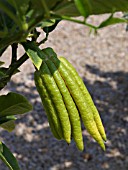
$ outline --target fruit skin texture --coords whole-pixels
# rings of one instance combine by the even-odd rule
[[[97,128],[96,124],[94,120],[93,113],[92,115],[91,110],[86,103],[84,99],[84,97],[80,89],[79,90],[79,86],[76,84],[74,79],[70,76],[68,75],[70,75],[66,68],[63,64],[63,63],[60,62],[58,69],[60,73],[68,87],[71,94],[78,108],[81,115],[82,120],[87,130],[91,135],[99,144],[102,148],[104,150],[105,150],[105,146],[101,136]],[[57,65],[58,62],[57,59],[53,58],[52,57],[53,62]]]
[[[63,138],[63,134],[59,118],[57,115],[56,111],[52,102],[49,95],[47,90],[43,82],[42,81],[40,71],[36,71],[34,74],[35,86],[36,84],[37,91],[38,91],[42,101],[42,103],[46,112],[50,127],[53,134],[55,138],[57,138],[59,140]]]
[[[81,78],[78,74],[75,69],[69,61],[68,61],[63,57],[59,57],[60,61],[64,64],[69,71],[71,76],[73,76],[75,80],[82,92],[84,96],[85,100],[85,101],[87,104],[91,109],[93,113],[95,122],[96,122],[97,127],[104,141],[108,140],[106,139],[106,135],[105,132],[100,116],[96,107],[94,104],[92,99],[88,91]]]
[[[73,100],[67,87],[66,86],[64,81],[59,72],[57,68],[51,60],[47,60],[46,63],[49,68],[50,71],[58,87],[63,98],[64,103],[65,103],[66,108],[68,112],[71,125],[71,129],[72,135],[76,144],[78,149],[82,151],[84,148],[83,139],[82,135],[81,124],[79,114],[75,104]]]
[[[102,138],[97,128],[96,124],[94,120],[94,117],[91,110],[88,106],[86,102],[85,101],[84,96],[80,89],[78,85],[72,76],[70,76],[70,73],[62,62],[55,56],[51,56],[50,58],[54,63],[58,69],[58,70],[63,78],[76,104],[80,113],[83,123],[87,130],[90,134],[99,144],[103,150],[105,150],[105,146]]]
[[[62,96],[58,88],[56,83],[51,74],[48,67],[47,67],[46,63],[42,61],[42,64],[40,68],[41,76],[41,78],[45,85],[50,96],[51,101],[52,101],[57,112],[58,116],[60,120],[61,125],[63,132],[64,139],[65,139],[68,144],[71,142],[71,127],[68,113],[64,103],[63,100]]]

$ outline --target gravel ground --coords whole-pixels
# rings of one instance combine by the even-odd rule
[[[127,131],[128,127],[128,34],[125,30],[125,25],[117,25],[102,29],[97,36],[89,35],[89,29],[81,25],[70,23],[65,21],[60,23],[55,31],[51,33],[47,42],[43,47],[50,46],[54,48],[58,55],[63,55],[74,65],[83,79],[94,100],[99,111],[105,127],[108,139],[106,143],[106,152],[103,152],[96,142],[90,137],[83,127],[83,133],[85,148],[84,152],[79,152],[76,147],[73,141],[69,147],[64,141],[57,141],[51,133],[44,110],[43,110],[40,99],[35,87],[33,79],[33,74],[34,68],[29,60],[20,68],[21,72],[14,76],[11,81],[1,93],[4,94],[10,91],[18,92],[26,96],[26,97],[33,105],[33,109],[34,110],[23,116],[19,116],[19,118],[16,122],[17,125],[15,130],[10,134],[7,132],[0,129],[1,137],[8,147],[11,149],[18,160],[22,170],[85,170],[128,170],[128,135]],[[107,15],[99,17],[91,17],[89,21],[97,24]],[[9,63],[9,56],[11,52],[9,47],[7,52],[3,55],[2,59],[6,61],[7,66]],[[8,170],[1,161],[0,164],[0,170]],[[19,46],[19,56],[23,53],[23,49]],[[43,34],[40,38],[44,36]]]

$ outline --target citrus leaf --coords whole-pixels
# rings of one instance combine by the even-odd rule
[[[3,147],[1,141],[0,142],[0,153],[3,152]]]
[[[56,20],[54,19],[47,19],[49,20],[45,20],[41,22],[36,26],[38,27],[42,27],[40,28],[48,27],[54,25]]]
[[[125,23],[128,21],[124,18],[117,18],[113,17],[113,13],[112,15],[109,15],[111,16],[104,21],[98,26],[98,29],[101,28],[111,25],[121,23]]]
[[[55,8],[53,7],[57,6],[57,4],[58,4],[63,0],[49,0],[51,1],[46,1],[46,3],[49,8],[50,9]]]
[[[75,5],[76,3],[77,8],[82,15],[82,17],[83,15],[86,19],[87,15],[88,17],[91,12],[91,7],[90,0],[75,0]]]
[[[15,123],[16,117],[14,116],[8,116],[0,118],[0,127],[1,127],[9,132],[13,131],[15,127]]]
[[[63,1],[58,5],[56,7],[54,10],[55,14],[62,16],[64,15],[67,16],[74,17],[72,16],[76,17],[74,16],[80,16],[80,13],[76,7],[74,2],[72,1],[65,0]]]
[[[0,118],[0,127],[1,127],[9,132],[13,131],[15,127],[15,123],[16,117],[14,116],[8,116]]]
[[[6,63],[1,61],[0,62],[0,66]]]
[[[4,76],[6,76],[3,71],[2,72],[0,68],[0,78]]]
[[[10,170],[20,170],[20,168],[16,159],[11,152],[6,146],[6,145],[1,142],[0,143],[0,149],[1,147],[0,152],[0,157],[5,164],[7,165]]]
[[[13,6],[18,12],[21,16],[27,12],[29,5],[29,1],[31,0],[7,0],[9,4]]]
[[[0,117],[0,125],[12,120],[16,120],[16,117],[12,115],[10,116]]]
[[[128,11],[128,0],[101,0],[74,0],[75,2],[76,7],[82,16],[86,17],[87,16],[92,15],[96,15],[108,13],[111,13],[119,11],[126,12]]]
[[[0,125],[1,127],[9,132],[12,132],[15,128],[15,121],[13,120],[11,120],[7,122]]]
[[[94,1],[96,0],[90,0],[90,2],[92,6],[92,13],[90,14],[99,14],[112,13],[117,11],[121,11],[123,12],[128,11],[128,0],[106,0],[102,1],[104,0],[100,0]]]
[[[27,100],[24,96],[21,95],[16,93],[11,92],[6,95],[4,95],[0,96],[0,117],[3,117],[12,115],[23,114],[31,110],[32,110],[32,106]]]
[[[42,63],[43,55],[42,57],[42,52],[37,45],[33,42],[28,42],[26,43],[22,43],[23,46],[27,54],[30,58],[37,69],[39,69]]]

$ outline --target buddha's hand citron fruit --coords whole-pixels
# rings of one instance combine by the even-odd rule
[[[38,91],[42,100],[42,103],[46,112],[51,130],[54,136],[59,140],[64,139],[68,144],[71,142],[71,138],[73,138],[75,142],[78,149],[82,151],[84,148],[82,133],[81,124],[81,119],[83,122],[85,127],[90,134],[99,144],[104,151],[105,149],[104,141],[106,141],[106,136],[102,122],[99,114],[88,91],[80,77],[73,66],[63,57],[58,58],[55,52],[51,48],[47,48],[42,50],[42,56],[44,56],[39,70],[36,71],[34,75],[35,79],[35,83]]]

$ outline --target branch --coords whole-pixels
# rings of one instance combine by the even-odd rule
[[[90,28],[94,29],[96,31],[98,27],[88,23],[84,20],[85,21],[82,21],[77,19],[71,18],[73,17],[63,16],[57,15],[52,12],[51,15],[52,16],[55,18],[58,18],[62,20],[66,20],[69,21],[80,24],[87,26]]]
[[[13,44],[12,45],[12,58],[11,63],[12,65],[15,61],[16,63],[17,57],[17,51],[18,45],[19,44],[15,43]]]
[[[5,75],[4,76],[0,78],[0,90],[4,88],[10,80],[15,71],[29,58],[27,55],[28,54],[24,54],[20,59],[13,63],[11,63],[11,64],[5,73]]]
[[[11,77],[15,71],[16,70],[29,58],[26,53],[20,58],[20,59],[10,65],[9,69],[7,70],[6,75],[9,75],[7,76]]]
[[[49,33],[47,31],[46,36],[46,37],[38,43],[38,46],[40,46],[40,45],[45,43],[48,39]]]

